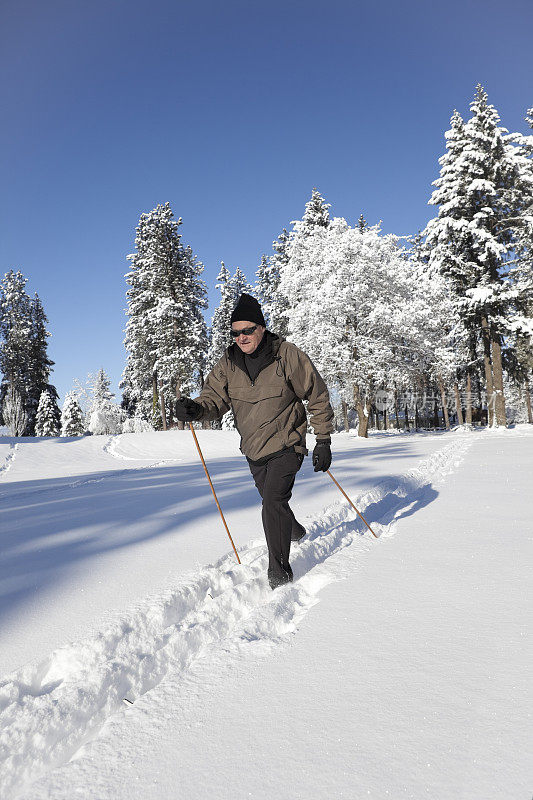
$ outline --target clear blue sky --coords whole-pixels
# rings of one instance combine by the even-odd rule
[[[104,366],[117,388],[124,362],[125,255],[133,251],[134,232],[140,214],[167,200],[183,221],[182,234],[204,263],[212,310],[216,299],[214,284],[221,259],[231,270],[238,264],[252,280],[260,257],[285,225],[300,217],[314,185],[332,205],[332,213],[354,222],[362,211],[371,224],[382,219],[384,230],[406,235],[423,227],[434,211],[427,203],[454,107],[466,115],[477,82],[482,82],[508,129],[526,131],[525,110],[533,105],[532,0],[452,0],[446,3],[412,0],[372,3],[353,0],[271,0],[261,3],[248,0],[161,0],[153,5],[135,0],[30,0],[2,0],[0,15],[1,110],[0,139],[1,188],[0,273],[19,268],[29,279],[28,290],[39,292],[49,318],[50,354],[56,363],[52,378],[62,397],[75,379]]]

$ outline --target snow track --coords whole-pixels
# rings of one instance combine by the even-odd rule
[[[232,554],[184,578],[175,589],[148,599],[91,638],[59,648],[41,663],[20,669],[0,682],[0,796],[11,797],[40,775],[70,759],[83,744],[96,737],[108,717],[124,709],[121,701],[126,697],[133,701],[159,684],[167,674],[181,673],[212,647],[258,640],[274,643],[293,629],[316,601],[321,587],[358,569],[364,553],[384,543],[375,541],[344,500],[326,508],[320,517],[307,522],[308,536],[290,555],[296,582],[271,593],[266,580],[267,554],[263,541],[254,541],[240,551],[242,565],[237,565]],[[437,494],[431,483],[454,470],[472,441],[472,437],[459,437],[403,475],[388,479],[353,500],[381,539],[394,534],[398,518],[419,503],[426,504]]]
[[[16,457],[19,446],[18,444],[11,444],[9,451],[2,466],[0,468],[0,480],[4,477],[11,468]]]
[[[118,460],[125,461],[150,461],[151,463],[145,466],[135,467],[129,468],[134,470],[155,468],[166,464],[175,463],[182,461],[182,458],[161,459],[157,461],[153,462],[151,457],[133,456],[122,453],[118,450],[121,434],[109,437],[111,438],[103,445],[103,451],[107,454]]]

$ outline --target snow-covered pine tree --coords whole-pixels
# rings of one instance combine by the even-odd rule
[[[329,209],[331,204],[327,204],[317,188],[313,188],[311,198],[306,204],[304,214],[302,220],[293,222],[298,225],[298,230],[309,233],[313,232],[315,228],[320,227],[327,228],[330,223]]]
[[[254,291],[240,267],[236,267],[235,272],[229,283],[230,285],[230,290],[234,299],[234,307],[242,293],[253,294]]]
[[[32,301],[25,289],[27,280],[20,271],[16,273],[12,270],[5,275],[0,287],[0,369],[4,376],[0,391],[0,400],[5,394],[10,383],[15,387],[22,400],[27,420],[25,435],[34,434],[35,420],[40,396],[43,390],[47,390],[57,399],[57,391],[49,382],[51,368],[54,364],[47,356],[47,339],[50,335],[46,328],[47,318],[37,293]]]
[[[50,436],[59,436],[61,429],[61,412],[59,408],[55,397],[49,390],[45,389],[42,392],[40,397],[35,420],[35,435],[39,437]]]
[[[363,213],[361,213],[358,219],[358,227],[361,232],[365,230],[368,226],[368,224],[365,218],[364,217]]]
[[[289,259],[290,235],[284,227],[281,233],[273,242],[272,247],[274,252],[270,259],[270,284],[268,292],[267,308],[269,319],[270,330],[280,335],[281,337],[286,338],[287,334],[287,324],[286,322],[288,305],[287,300],[281,293],[279,287],[282,273]]]
[[[509,374],[508,386],[512,389],[515,406],[517,398],[523,399],[528,421],[533,424],[531,393],[533,386],[533,136],[525,136],[515,133],[509,135],[508,140],[516,146],[515,154],[518,165],[517,174],[513,185],[514,195],[514,207],[519,211],[518,216],[508,220],[513,234],[513,259],[510,266],[508,278],[512,298],[511,302],[512,310],[510,322],[512,347],[507,359],[506,368]],[[526,120],[533,129],[533,109],[529,109]]]
[[[286,317],[287,301],[281,294],[279,288],[281,274],[289,259],[288,251],[290,238],[285,227],[282,232],[273,243],[274,254],[269,257],[263,255],[260,264],[256,273],[257,277],[256,291],[264,313],[268,329],[286,338],[287,333]]]
[[[54,363],[48,356],[47,349],[47,341],[50,335],[47,329],[48,320],[39,296],[35,294],[31,307],[30,361],[29,366],[29,377],[30,385],[27,405],[28,419],[28,434],[32,434],[35,428],[35,420],[39,403],[43,392],[48,392],[53,399],[57,409],[58,392],[50,382],[50,373]]]
[[[100,368],[94,377],[91,382],[91,388],[92,396],[88,427],[90,432],[95,435],[107,435],[120,433],[125,416],[125,411],[112,401],[115,395],[111,392],[110,385],[111,381],[103,368]]]
[[[481,339],[488,408],[494,409],[493,420],[495,424],[506,425],[503,386],[502,347],[509,332],[508,322],[512,298],[507,279],[514,237],[508,222],[519,213],[515,188],[519,166],[519,151],[508,139],[506,129],[499,126],[499,117],[495,108],[490,104],[482,86],[478,85],[471,107],[472,116],[465,125],[457,113],[452,118],[452,130],[447,134],[448,151],[441,161],[441,177],[435,183],[438,188],[429,202],[440,206],[437,218],[426,227],[427,240],[431,248],[433,263],[440,268],[441,273],[452,281],[452,289],[466,326],[471,331],[472,348]],[[471,363],[476,360],[472,352]]]
[[[0,402],[3,406],[9,387],[11,390],[10,409],[17,396],[22,403],[25,413],[26,425],[28,421],[28,399],[31,393],[32,335],[32,302],[25,289],[27,281],[20,271],[10,270],[4,277],[0,285],[0,370],[3,374],[2,383],[0,387]]]
[[[201,310],[206,307],[206,288],[200,277],[203,267],[190,248],[182,244],[179,229],[181,218],[176,221],[168,202],[141,216],[136,233],[136,252],[128,257],[132,267],[126,278],[129,287],[125,346],[127,351],[127,361],[121,385],[128,400],[129,410],[164,428],[171,418],[177,388],[189,395],[199,385],[199,369],[202,365],[207,344],[206,329]],[[165,412],[159,410],[161,396]]]
[[[69,392],[66,396],[61,415],[61,436],[80,436],[85,432],[85,428],[82,410],[79,404],[76,396],[74,392]]]
[[[449,285],[450,295],[454,304],[454,315],[461,319],[467,334],[468,347],[464,367],[459,372],[464,372],[466,394],[468,398],[467,422],[471,422],[472,415],[471,402],[471,388],[478,365],[478,332],[480,328],[479,317],[467,299],[467,291],[476,285],[478,279],[476,264],[471,261],[473,235],[469,224],[474,213],[466,207],[465,199],[471,179],[461,159],[467,143],[465,124],[460,114],[455,109],[451,119],[451,129],[445,133],[447,152],[438,160],[441,167],[440,177],[432,183],[436,188],[428,203],[439,206],[437,217],[429,222],[424,233],[429,254],[429,274],[440,273]],[[484,365],[487,397],[490,409],[490,397],[492,393],[492,372],[490,364],[490,343],[485,339]]]
[[[221,266],[217,279],[216,289],[220,290],[220,301],[214,312],[209,332],[209,345],[207,359],[207,369],[210,371],[220,358],[230,343],[230,335],[229,330],[231,326],[230,322],[231,314],[235,304],[231,284],[230,273],[222,261]]]
[[[112,401],[115,396],[110,388],[111,380],[102,367],[101,367],[94,377],[91,388],[92,390],[92,394],[91,411],[99,407],[105,403],[105,402]]]
[[[472,222],[475,228],[474,259],[479,266],[477,286],[466,291],[470,301],[479,315],[484,336],[489,339],[494,399],[494,424],[506,425],[503,377],[503,364],[506,354],[502,349],[511,330],[509,324],[513,311],[513,292],[508,279],[516,238],[510,221],[519,217],[522,212],[524,193],[520,187],[523,152],[514,142],[507,129],[499,126],[499,116],[495,108],[488,104],[487,95],[482,86],[478,85],[475,98],[471,106],[472,116],[465,127],[467,142],[461,159],[472,180],[467,191],[467,199],[474,212]]]
[[[257,280],[255,289],[260,303],[262,307],[264,317],[267,324],[267,328],[271,329],[270,319],[269,302],[271,294],[272,276],[272,268],[269,260],[265,254],[262,254],[260,263],[256,272]]]

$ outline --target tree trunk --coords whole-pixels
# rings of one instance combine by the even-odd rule
[[[386,431],[388,430],[388,426],[387,411],[385,408],[383,411],[383,420],[384,430]]]
[[[156,425],[156,420],[158,413],[158,385],[157,374],[154,370],[152,377],[153,400],[152,409],[152,424]]]
[[[532,406],[531,401],[531,397],[527,380],[524,385],[524,389],[526,405],[528,414],[528,423],[533,424]]]
[[[162,389],[161,383],[159,383],[159,390],[160,406],[163,429],[165,431],[167,430],[166,411],[165,401],[164,397],[164,393]]]
[[[368,438],[368,431],[369,415],[370,411],[369,406],[368,399],[362,400],[358,385],[354,384],[353,389],[354,404],[358,417],[359,422],[358,429],[358,436],[365,438]]]
[[[484,365],[486,388],[488,419],[488,426],[492,427],[494,420],[493,376],[490,351],[490,338],[488,322],[485,316],[481,316],[482,335],[484,354]]]
[[[466,381],[466,424],[472,427],[472,403],[471,380],[471,375],[468,371]]]
[[[433,414],[433,418],[434,428],[437,429],[440,427],[438,413],[438,406],[436,398],[435,397],[434,403]]]
[[[439,374],[438,381],[440,390],[442,407],[443,409],[443,416],[446,429],[449,430],[450,426],[447,403],[446,402],[446,398],[444,384],[441,376]]]
[[[503,384],[503,372],[501,356],[501,347],[499,334],[492,330],[491,333],[493,376],[493,391],[495,398],[494,406],[495,424],[499,426],[507,427]]]
[[[342,401],[342,408],[344,424],[344,428],[346,432],[349,432],[349,428],[348,409],[347,403],[343,400]]]
[[[457,417],[458,425],[463,426],[463,417],[458,383],[457,380],[454,384],[454,388],[456,408]]]
[[[178,382],[177,381],[175,389],[177,399],[181,398],[181,390]],[[184,430],[185,428],[185,424],[182,420],[177,420],[177,426],[178,430]]]
[[[395,392],[394,401],[395,407],[396,427],[399,432],[400,429],[399,414],[399,410],[397,392]]]
[[[418,401],[415,401],[415,410],[414,419],[415,429],[419,429],[420,422],[419,418],[418,409]]]
[[[410,430],[408,406],[406,402],[404,410],[405,418],[405,428],[408,432]]]

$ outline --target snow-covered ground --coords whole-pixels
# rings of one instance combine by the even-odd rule
[[[527,798],[532,794],[529,765],[531,738],[527,687],[532,653],[527,647],[526,616],[530,594],[531,478],[533,471],[533,429],[523,425],[508,431],[372,435],[367,442],[347,433],[334,436],[332,471],[380,537],[374,540],[326,474],[315,474],[308,458],[297,479],[292,506],[310,534],[291,554],[295,583],[271,593],[266,581],[266,560],[257,493],[233,432],[197,432],[243,565],[237,566],[188,431],[54,440],[0,438],[0,675],[0,796],[7,799],[136,798],[367,798]]]

